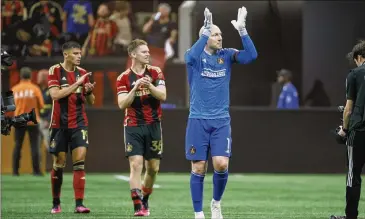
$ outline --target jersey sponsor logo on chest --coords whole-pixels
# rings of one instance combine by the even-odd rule
[[[149,95],[150,94],[150,90],[146,88],[141,88],[135,92],[135,96],[140,96]]]
[[[204,77],[215,78],[224,77],[226,74],[226,69],[213,70],[208,68],[203,68],[201,75]]]

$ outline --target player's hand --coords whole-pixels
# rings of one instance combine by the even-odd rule
[[[149,86],[148,85],[150,82],[148,78],[147,77],[143,77],[143,78],[138,79],[135,84],[133,88],[134,90],[135,88],[135,90],[145,86]]]
[[[231,22],[234,27],[239,31],[243,31],[246,27],[246,20],[247,14],[247,10],[243,5],[243,7],[238,9],[238,11],[237,20],[232,20]]]
[[[89,72],[85,74],[80,77],[76,82],[77,85],[82,85],[83,84],[85,79],[87,79],[85,78],[89,76],[93,73]]]
[[[205,7],[204,16],[205,17],[204,24],[204,28],[208,30],[210,30],[212,25],[213,25],[213,21],[212,14],[207,7],[206,9]]]
[[[84,85],[85,89],[86,94],[87,93],[90,92],[94,89],[96,82],[92,83],[89,82]]]
[[[342,130],[344,129],[342,128],[344,127],[340,126],[340,131],[339,129],[338,135],[342,136],[340,137],[345,137],[346,136],[346,132]]]

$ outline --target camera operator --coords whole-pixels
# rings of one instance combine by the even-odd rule
[[[346,206],[345,210],[346,216],[331,216],[330,219],[357,219],[361,188],[361,174],[365,161],[365,118],[364,114],[365,100],[365,41],[361,41],[354,46],[352,52],[348,53],[348,58],[356,63],[357,67],[351,70],[346,79],[346,99],[347,99],[343,114],[343,125],[339,131],[338,134],[343,137],[347,137],[347,143],[348,171],[346,187]]]
[[[35,109],[37,121],[39,122],[39,115],[40,109],[44,108],[44,102],[40,88],[35,84],[30,81],[32,72],[30,68],[26,67],[22,67],[20,71],[20,82],[12,88],[14,95],[14,99],[16,107],[15,116],[28,112],[34,108]],[[37,176],[42,175],[40,169],[40,137],[41,137],[38,125],[31,122],[28,122],[26,126],[22,127],[15,127],[15,147],[13,153],[13,175],[19,175],[19,166],[21,155],[21,150],[24,139],[25,133],[27,130],[29,136],[31,147],[33,170],[33,174]]]

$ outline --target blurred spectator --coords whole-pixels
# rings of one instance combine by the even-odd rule
[[[49,147],[50,141],[50,135],[49,131],[53,101],[50,95],[48,88],[48,82],[47,78],[49,73],[47,69],[43,69],[38,72],[37,81],[42,93],[44,102],[44,107],[40,109],[40,118],[39,127],[41,136],[44,143],[44,144],[48,150]],[[47,156],[46,163],[46,169],[49,170],[52,168],[52,156]]]
[[[88,35],[89,30],[93,27],[95,21],[94,20],[93,12],[91,2],[87,0],[67,0],[64,6],[63,25],[63,32],[71,34],[72,36],[71,40],[76,41],[82,45],[85,41]]]
[[[323,82],[319,80],[315,80],[314,84],[311,90],[305,98],[304,102],[305,106],[316,107],[326,107],[331,105],[330,102],[330,100],[324,88],[324,86]]]
[[[281,92],[282,88],[282,84],[281,84],[277,81],[271,84],[271,99],[270,106],[271,108],[275,108],[277,107],[278,99],[279,101],[279,96]]]
[[[149,46],[154,46],[159,48],[163,48],[165,51],[165,58],[168,59],[174,56],[175,52],[174,50],[177,39],[177,24],[170,20],[170,16],[171,8],[167,3],[161,3],[158,8],[158,12],[152,16],[148,22],[143,26],[143,33],[147,35],[146,38]]]
[[[128,45],[132,40],[132,23],[128,15],[129,15],[131,10],[130,9],[131,7],[129,2],[125,1],[116,1],[114,4],[114,9],[112,14],[110,17],[111,20],[115,22],[118,28],[118,31],[116,36],[114,40],[114,44],[116,53],[120,54],[122,52],[126,52],[126,49]]]
[[[49,32],[49,39],[52,43],[52,47],[55,52],[59,52],[60,51],[60,47],[58,41],[60,39],[62,31],[62,15],[63,11],[62,8],[60,4],[54,1],[50,0],[42,0],[32,5],[29,11],[29,17],[34,19],[42,23],[46,32]]]
[[[278,82],[283,85],[279,98],[277,105],[278,110],[279,109],[298,109],[299,107],[299,100],[297,91],[296,87],[292,84],[292,72],[286,69],[282,69],[278,71],[277,70],[278,78]]]
[[[14,100],[16,107],[15,114],[13,115],[18,116],[24,113],[29,113],[34,107],[37,119],[39,123],[39,115],[40,109],[44,108],[44,101],[39,87],[30,80],[32,71],[29,67],[24,67],[20,69],[20,82],[12,88],[14,95]],[[32,157],[33,171],[33,175],[42,175],[40,168],[40,143],[39,145],[40,136],[39,127],[31,122],[30,122],[24,127],[15,127],[15,145],[13,153],[13,175],[19,175],[19,169],[21,154],[21,150],[23,143],[26,131],[28,132],[30,141]]]
[[[97,18],[96,22],[85,43],[83,47],[83,56],[88,50],[88,55],[102,56],[112,54],[113,41],[116,34],[117,34],[118,28],[115,22],[109,19],[110,14],[110,10],[106,4],[101,4],[98,8],[97,14]],[[87,51],[88,46],[89,48]]]
[[[53,101],[50,95],[48,88],[48,83],[47,79],[48,75],[48,71],[47,69],[43,69],[38,72],[37,82],[41,90],[44,102],[44,106],[40,111],[40,129],[43,139],[47,146],[49,143],[49,127],[51,118],[51,114]]]
[[[6,30],[6,28],[10,25],[20,21],[28,19],[27,18],[27,10],[22,0],[6,0],[1,2],[2,7],[1,16],[1,30]]]
[[[2,32],[2,43],[8,52],[17,57],[30,55],[33,56],[50,56],[51,54],[52,45],[49,39],[49,33],[42,22],[35,19],[36,18],[32,18],[25,21],[21,21],[16,23],[9,26],[6,31]]]

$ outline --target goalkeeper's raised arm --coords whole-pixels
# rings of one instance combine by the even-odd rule
[[[238,9],[238,11],[237,20],[232,20],[231,22],[232,24],[239,33],[241,37],[242,43],[244,47],[244,50],[240,50],[235,53],[233,57],[232,57],[234,61],[241,64],[245,64],[249,63],[257,58],[258,55],[255,47],[246,29],[246,23],[247,11],[245,7],[243,7]]]
[[[199,40],[186,52],[185,57],[185,62],[188,64],[192,64],[197,60],[198,60],[204,49],[211,34],[211,28],[213,24],[212,17],[212,13],[208,10],[210,9],[205,8],[204,15],[205,16],[204,25],[201,30],[199,34]]]

